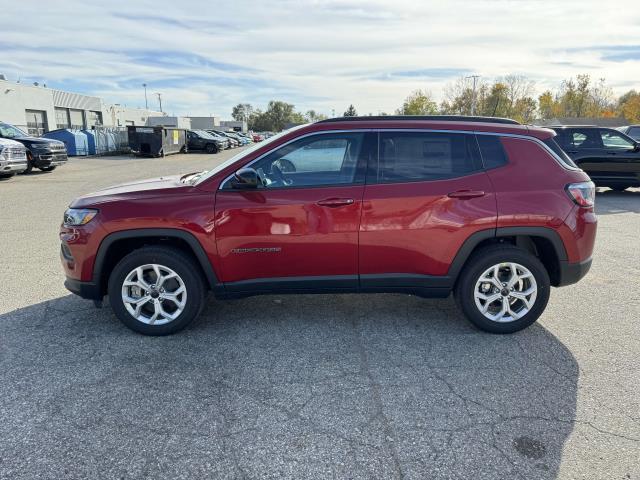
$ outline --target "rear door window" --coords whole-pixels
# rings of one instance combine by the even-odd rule
[[[603,148],[603,144],[598,129],[595,128],[591,129],[577,129],[569,130],[569,147],[580,150],[581,149],[586,149]]]
[[[379,136],[379,154],[377,178],[378,183],[396,183],[444,179],[468,175],[481,169],[481,163],[474,135],[459,133],[417,132],[381,132]]]

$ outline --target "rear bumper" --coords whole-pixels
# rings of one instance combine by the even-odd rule
[[[85,299],[96,300],[102,300],[103,295],[99,287],[95,283],[91,282],[85,282],[75,279],[67,277],[64,283],[65,288],[67,288],[71,292]]]
[[[590,269],[592,264],[592,258],[590,258],[581,262],[574,263],[570,263],[566,261],[560,261],[560,277],[557,286],[567,286],[576,283],[586,275]]]

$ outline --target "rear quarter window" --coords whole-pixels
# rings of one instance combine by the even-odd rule
[[[494,135],[476,135],[482,159],[482,162],[485,169],[490,169],[500,167],[507,164],[507,157],[499,137]]]
[[[546,139],[542,142],[553,151],[560,160],[562,164],[567,167],[572,168],[578,168],[576,164],[573,161],[558,144],[553,137]]]

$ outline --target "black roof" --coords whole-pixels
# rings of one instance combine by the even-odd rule
[[[506,118],[477,116],[451,115],[384,115],[382,116],[361,116],[339,117],[322,120],[315,123],[325,123],[351,121],[395,121],[400,120],[407,121],[424,120],[452,122],[476,122],[489,123],[512,124],[519,125],[520,123],[514,120]]]

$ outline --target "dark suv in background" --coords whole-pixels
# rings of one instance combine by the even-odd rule
[[[27,168],[24,172],[31,172],[34,167],[38,168],[43,171],[51,171],[67,162],[67,151],[64,143],[58,140],[29,136],[27,133],[14,126],[0,121],[0,137],[17,141],[23,144],[26,148],[27,162]]]
[[[606,187],[621,191],[627,188],[640,186],[640,143],[619,130],[594,126],[555,126],[551,127],[557,134],[556,141],[575,163],[579,167],[586,172],[597,186]]]
[[[224,150],[226,145],[222,139],[218,138],[203,130],[187,130],[187,147],[189,151],[197,151],[195,150],[205,151],[208,153],[217,153],[222,150]]]

